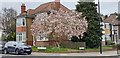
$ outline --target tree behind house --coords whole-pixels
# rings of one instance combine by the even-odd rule
[[[80,2],[81,0],[77,3],[80,3],[76,5],[76,11],[81,12],[82,12],[85,17],[86,15],[86,18],[88,22],[88,28],[86,33],[84,34],[83,39],[85,39],[87,47],[90,48],[98,48],[99,46],[100,33],[100,29],[99,26],[100,28],[98,15],[97,10],[97,6],[96,8],[97,5],[93,2]]]

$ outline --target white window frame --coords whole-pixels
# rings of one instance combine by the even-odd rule
[[[18,33],[17,37],[18,35],[18,41],[22,41],[22,33]]]
[[[22,41],[25,42],[26,40],[26,32],[22,32]]]
[[[36,36],[36,41],[48,41],[48,38],[40,36]]]
[[[17,18],[16,23],[17,28],[18,27],[21,26],[26,26],[26,21],[24,17],[20,17],[22,18]],[[18,24],[19,21],[20,24]],[[24,25],[23,24],[24,21]]]
[[[104,24],[106,25],[106,29],[110,29],[110,24],[108,23]]]

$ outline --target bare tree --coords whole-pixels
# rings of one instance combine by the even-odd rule
[[[32,35],[35,36],[52,36],[48,38],[51,39],[55,39],[56,41],[57,47],[60,47],[60,42],[61,44],[62,38],[60,37],[67,36],[65,37],[74,36],[83,35],[84,31],[85,33],[88,25],[86,20],[84,20],[86,19],[82,17],[82,13],[79,13],[74,11],[74,12],[71,11],[67,12],[69,11],[58,10],[60,11],[50,10],[50,13],[45,12],[38,14],[33,22],[32,26],[31,27]]]
[[[6,35],[8,35],[13,32],[16,32],[16,22],[15,18],[17,14],[17,13],[14,9],[10,8],[9,9],[5,8],[3,8],[1,13],[0,14],[0,22],[1,24],[0,28],[3,30]]]

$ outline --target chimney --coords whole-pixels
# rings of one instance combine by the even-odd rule
[[[55,0],[55,9],[58,10],[59,10],[60,6],[60,0]]]
[[[24,3],[22,3],[21,8],[21,14],[22,14],[26,11],[26,7]]]

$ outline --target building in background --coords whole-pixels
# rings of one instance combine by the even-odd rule
[[[102,40],[106,42],[105,43],[105,46],[107,44],[106,41],[107,41],[111,40],[113,43],[117,43],[117,41],[120,37],[119,36],[119,26],[115,26],[118,25],[119,21],[117,20],[118,14],[116,13],[112,13],[114,14],[109,14],[111,15],[103,20],[104,24],[103,25],[105,33],[103,37],[104,39]]]
[[[119,32],[119,37],[118,41],[120,44],[120,17],[119,19],[118,17],[119,21],[118,23],[119,27],[119,31],[118,34]],[[119,18],[120,16],[120,0],[118,3],[118,12]]]
[[[32,22],[35,18],[35,16],[39,13],[44,12],[48,12],[50,9],[59,10],[59,8],[60,8],[65,11],[70,11],[67,7],[63,6],[60,2],[60,0],[54,0],[56,1],[52,2],[45,3],[39,6],[34,9],[30,9],[26,10],[26,8],[25,4],[22,4],[21,7],[21,13],[17,16],[16,23],[16,41],[20,41],[25,42],[29,45],[44,46],[48,46],[49,44],[48,40],[42,37],[43,38],[37,38],[33,37],[31,31],[30,31],[32,23]]]
[[[26,7],[25,4],[22,4],[21,7],[21,14],[17,16],[16,23],[16,41],[19,41],[26,42],[26,19],[24,15],[23,17],[24,12],[26,11]]]

